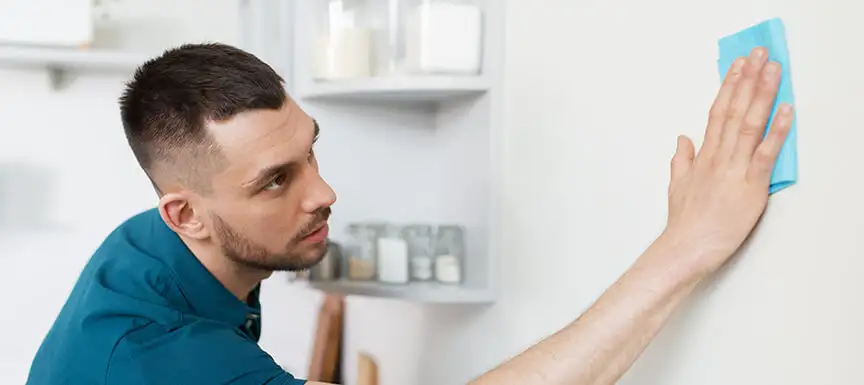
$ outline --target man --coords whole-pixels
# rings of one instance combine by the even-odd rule
[[[282,80],[271,68],[246,52],[220,44],[184,45],[142,65],[120,99],[122,120],[130,146],[160,195],[158,207],[134,217],[117,228],[95,252],[34,359],[28,385],[67,384],[304,384],[278,366],[257,344],[261,329],[259,283],[274,271],[306,269],[314,265],[324,256],[329,211],[337,196],[319,174],[313,147],[319,126],[284,93]],[[711,108],[703,145],[697,155],[691,140],[681,137],[672,161],[668,221],[664,232],[608,291],[574,323],[473,381],[474,385],[527,384],[612,384],[628,369],[677,306],[699,282],[723,264],[748,236],[766,207],[771,172],[793,117],[790,106],[781,107],[769,133],[762,138],[780,81],[780,66],[768,62],[763,48],[734,63]]]

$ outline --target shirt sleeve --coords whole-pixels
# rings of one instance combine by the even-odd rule
[[[118,343],[109,361],[106,376],[106,385],[122,384],[127,385],[188,385],[211,384],[249,385],[305,385],[306,381],[295,378],[276,363],[271,356],[262,350],[257,343],[242,336],[239,331],[226,325],[208,321],[198,321],[170,331],[161,325],[151,324],[129,334]]]

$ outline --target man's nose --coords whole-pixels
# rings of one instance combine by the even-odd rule
[[[314,173],[313,177],[309,179],[307,190],[305,196],[302,207],[305,212],[311,213],[325,207],[329,207],[333,205],[337,198],[335,192],[331,187],[318,173]]]

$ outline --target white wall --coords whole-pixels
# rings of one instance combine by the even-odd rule
[[[398,373],[386,378],[384,384],[459,384],[572,321],[625,270],[664,225],[668,166],[677,134],[684,133],[699,141],[719,82],[716,39],[764,19],[780,15],[787,23],[799,125],[800,184],[773,196],[766,216],[751,242],[716,278],[706,282],[668,325],[621,383],[629,385],[824,384],[850,385],[864,383],[860,357],[864,304],[859,299],[864,289],[864,252],[861,188],[861,119],[856,116],[864,99],[864,54],[861,47],[863,5],[852,1],[779,0],[703,2],[677,0],[631,1],[508,0],[505,122],[507,126],[505,199],[501,289],[502,299],[491,309],[462,317],[453,333],[451,354],[422,362],[419,374]],[[389,340],[376,344],[380,351],[398,349]]]
[[[857,300],[862,280],[862,202],[856,199],[860,119],[853,119],[864,89],[858,38],[864,31],[857,19],[864,8],[850,1],[731,0],[718,5],[679,0],[595,2],[557,0],[508,0],[507,97],[504,120],[507,126],[504,226],[499,303],[487,309],[428,307],[358,298],[349,300],[348,341],[350,364],[357,350],[369,351],[382,359],[382,384],[460,384],[576,318],[636,257],[663,226],[668,160],[679,132],[698,139],[717,85],[716,38],[768,17],[780,16],[787,20],[799,114],[800,184],[775,196],[763,225],[745,252],[672,321],[623,383],[632,385],[737,384],[861,384],[864,373],[855,369],[864,312]],[[22,383],[31,357],[92,249],[119,220],[156,202],[123,140],[115,104],[123,78],[83,78],[61,95],[50,92],[42,72],[0,71],[0,160],[27,158],[55,170],[58,219],[74,219],[72,232],[30,234],[21,241],[0,240],[0,260],[4,265],[0,288],[8,297],[0,318],[2,330],[15,330],[0,347],[0,383]],[[285,285],[278,275],[265,284],[264,296],[268,320],[262,345],[290,370],[304,376],[318,294]],[[357,190],[347,177],[338,177],[345,143],[362,130],[333,128],[323,136],[322,163],[339,191]]]
[[[787,22],[799,119],[800,184],[774,196],[762,226],[745,251],[682,310],[622,383],[635,385],[810,384],[864,384],[864,372],[859,370],[864,304],[859,299],[864,288],[861,232],[864,228],[860,191],[861,155],[857,141],[864,140],[858,111],[864,98],[861,3],[850,1],[778,0],[706,2],[678,1],[623,1],[509,0],[507,75],[507,169],[503,275],[504,300],[487,314],[476,330],[487,330],[469,343],[489,347],[490,357],[472,356],[474,370],[496,362],[530,342],[568,323],[626,268],[656,234],[664,218],[668,160],[674,150],[675,134],[684,133],[699,139],[718,84],[715,39],[766,18],[780,16]]]

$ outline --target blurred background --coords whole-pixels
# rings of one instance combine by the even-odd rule
[[[322,173],[340,197],[332,212],[332,251],[320,267],[300,274],[276,273],[263,285],[264,329],[261,345],[287,370],[299,377],[331,375],[335,366],[344,384],[370,384],[365,371],[373,361],[382,385],[463,384],[574,320],[624,271],[664,227],[668,165],[678,133],[699,141],[718,85],[717,39],[769,18],[782,17],[787,26],[799,125],[800,183],[774,196],[762,226],[742,253],[685,306],[621,382],[625,384],[864,384],[859,362],[864,306],[861,302],[863,206],[859,198],[861,119],[856,117],[864,92],[861,4],[851,0],[661,1],[511,0],[0,0],[0,291],[6,298],[0,317],[0,384],[24,384],[31,360],[92,251],[123,219],[156,205],[156,197],[126,144],[116,99],[137,65],[165,49],[187,42],[217,41],[241,46],[269,62],[286,80],[288,93],[321,124],[322,136],[317,149]],[[323,305],[326,298],[345,301],[344,313]],[[336,345],[340,360],[323,360]]]

